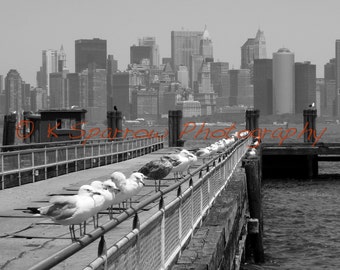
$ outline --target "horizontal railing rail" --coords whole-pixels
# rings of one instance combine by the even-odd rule
[[[55,144],[52,147],[36,148],[14,151],[0,152],[0,179],[1,183],[0,188],[3,189],[11,187],[43,180],[72,172],[110,164],[146,154],[164,147],[164,139],[160,136],[156,136],[151,138],[141,138],[139,139],[131,138],[123,140],[89,140],[83,145],[80,140],[77,144],[67,144],[66,146]]]
[[[82,237],[78,242],[73,243],[32,267],[31,270],[49,269],[70,257],[96,240],[101,238],[98,249],[99,253],[97,258],[85,268],[86,270],[95,269],[165,269],[172,264],[174,260],[193,233],[195,228],[202,222],[203,218],[215,199],[227,184],[236,167],[248,149],[252,139],[248,138],[237,141],[224,152],[218,155],[196,169],[191,174],[186,176],[181,180],[155,193],[132,208],[126,209],[123,213]],[[128,221],[134,215],[132,230],[112,246],[106,249],[105,245],[105,234],[115,228],[124,221]],[[156,202],[159,204],[159,209],[150,217],[140,224],[138,214],[145,207]],[[181,191],[185,183],[189,184],[186,190]],[[175,197],[169,195],[175,192]]]

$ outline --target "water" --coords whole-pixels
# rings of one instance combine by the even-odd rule
[[[263,186],[264,245],[265,251],[266,262],[257,269],[297,269],[301,270],[322,269],[340,269],[340,175],[325,176],[311,181],[293,180],[265,180]],[[325,168],[320,168],[320,173],[340,173],[340,163],[328,163]]]

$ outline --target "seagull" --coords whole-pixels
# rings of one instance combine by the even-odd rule
[[[142,173],[147,177],[154,180],[155,182],[155,190],[156,192],[160,190],[160,180],[165,178],[171,171],[173,169],[173,165],[172,164],[167,158],[162,157],[158,160],[153,160],[147,163],[141,168],[137,171],[141,173]],[[158,181],[158,189],[157,186],[157,179]]]
[[[197,151],[195,153],[197,157],[198,158],[203,160],[203,163],[205,163],[205,160],[208,156],[208,159],[211,155],[212,154],[211,149],[210,147],[204,147],[206,148],[201,148]]]
[[[309,108],[315,108],[315,103],[313,101],[313,103],[309,105]]]
[[[117,107],[118,106],[114,105],[114,111],[118,111]]]
[[[109,191],[105,190],[104,191],[103,184],[101,181],[93,181],[91,184],[91,185],[95,190],[98,194],[93,195],[93,198],[95,202],[95,210],[96,214],[97,215],[93,216],[94,228],[98,228],[99,212],[104,209],[106,200],[106,198],[109,198]]]
[[[80,236],[84,235],[83,234],[81,227],[81,224],[84,223],[84,234],[86,233],[86,220],[95,215],[96,211],[95,207],[96,205],[93,196],[101,194],[95,190],[95,188],[89,185],[84,185],[80,187],[77,195],[69,196],[55,196],[51,198],[50,202],[52,205],[41,207],[37,210],[41,213],[39,214],[46,216],[50,218],[55,222],[59,224],[65,225],[69,225],[70,232],[72,241],[76,239],[74,225],[79,224],[80,228]]]
[[[193,163],[194,155],[187,150],[185,149],[184,149],[177,154],[172,154],[167,156],[163,156],[163,158],[167,159],[171,162],[173,167],[171,171],[174,173],[174,176],[178,181],[179,177],[179,173],[182,177],[183,176],[183,172],[189,169],[190,165]]]
[[[119,204],[126,200],[130,199],[130,208],[132,204],[131,199],[131,198],[139,193],[142,188],[145,184],[144,181],[145,175],[139,172],[135,172],[131,174],[129,178],[126,178],[126,177],[123,173],[119,172],[115,172],[111,174],[111,181],[114,182],[117,187],[120,191],[116,195],[115,199],[113,200],[113,204]]]

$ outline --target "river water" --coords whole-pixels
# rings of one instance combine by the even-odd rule
[[[263,183],[263,191],[264,245],[266,262],[255,269],[293,269],[297,270],[340,269],[340,163],[326,163],[319,169],[320,178],[309,181],[303,180],[265,180]]]

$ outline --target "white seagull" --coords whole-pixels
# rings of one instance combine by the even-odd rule
[[[120,172],[115,172],[111,174],[111,179],[110,179],[117,187],[120,191],[116,195],[115,199],[113,200],[113,204],[119,204],[129,199],[130,199],[130,208],[132,203],[131,198],[139,193],[143,186],[145,185],[144,182],[145,175],[139,172],[135,172],[131,174],[129,178],[126,178],[124,174]]]
[[[55,222],[59,224],[65,225],[69,225],[70,232],[72,241],[76,239],[74,226],[79,224],[80,228],[80,236],[86,233],[86,220],[95,215],[96,214],[95,203],[93,196],[100,194],[93,187],[89,185],[84,185],[80,187],[77,195],[69,196],[55,196],[50,199],[50,202],[52,205],[41,207],[37,210],[41,213],[39,214],[46,216],[50,218]],[[84,232],[82,231],[81,226],[82,223],[84,223]]]
[[[195,163],[195,156],[197,161],[197,157],[185,149],[183,149],[177,154],[173,154],[165,156],[162,157],[166,159],[167,159],[172,163],[173,167],[171,171],[174,173],[174,177],[178,180],[179,179],[179,175],[183,176],[183,172],[188,170],[190,166],[194,161]]]

